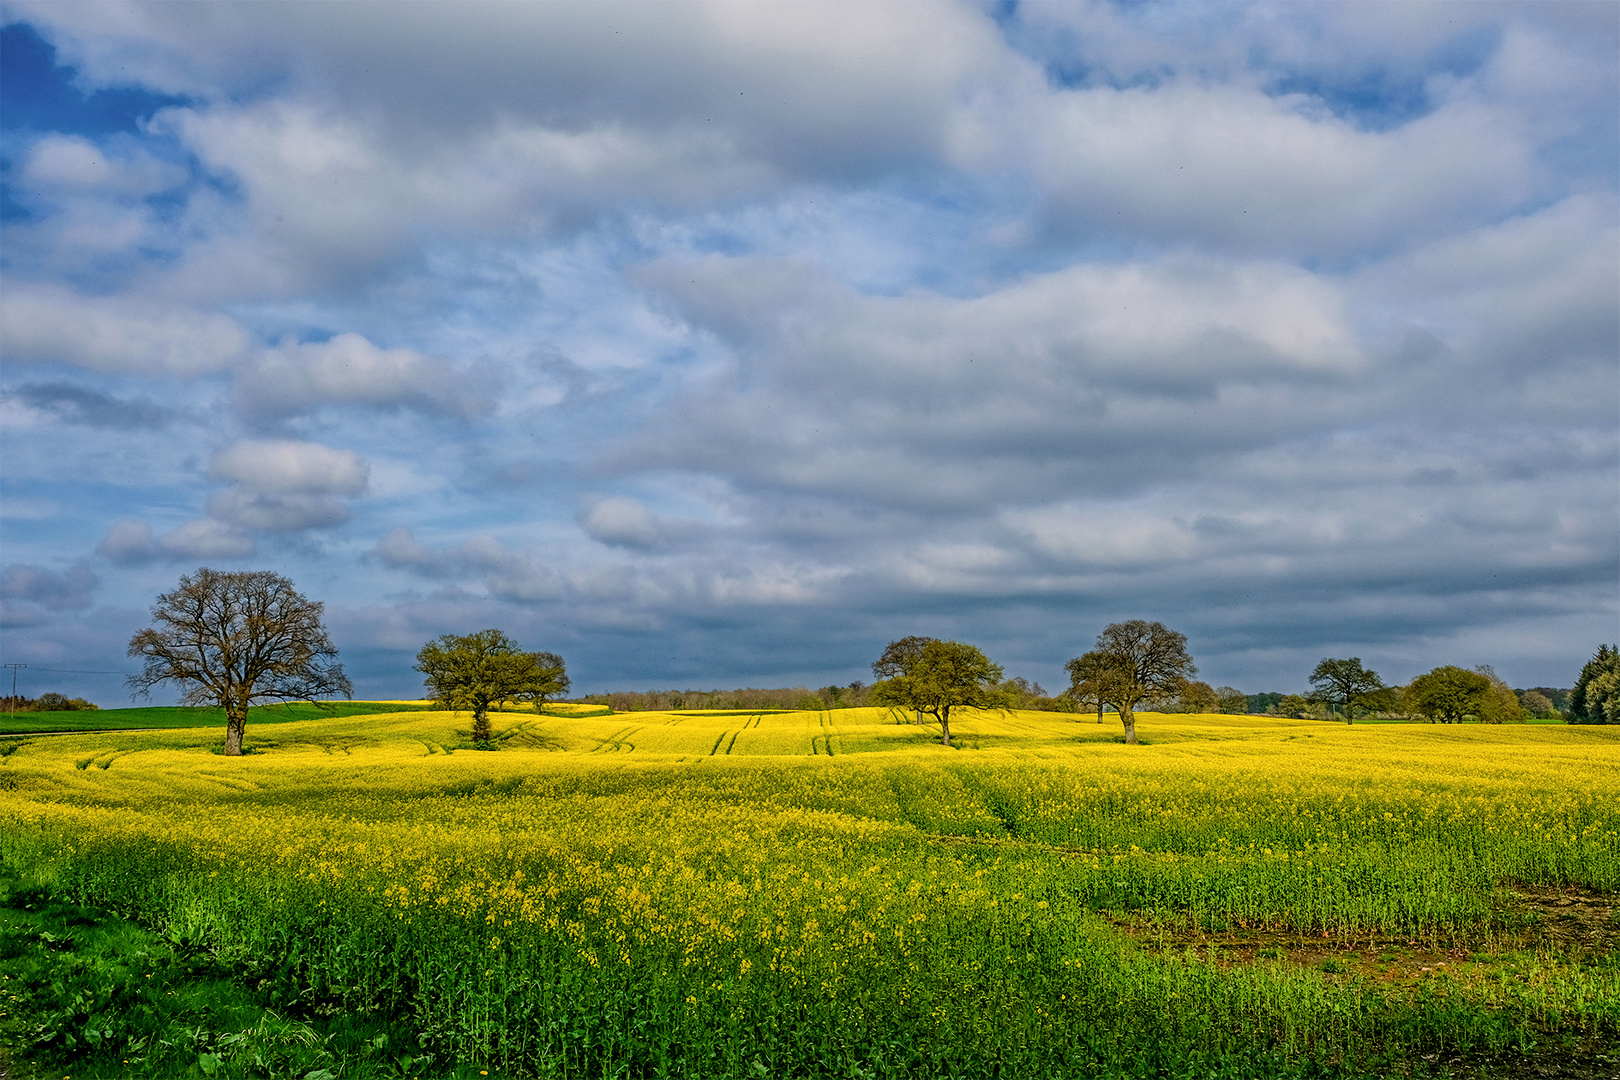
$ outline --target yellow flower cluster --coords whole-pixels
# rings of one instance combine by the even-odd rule
[[[1042,1025],[1099,976],[1090,954],[1125,948],[1106,919],[1147,916],[1167,924],[1272,926],[1301,932],[1443,934],[1490,919],[1493,888],[1502,880],[1620,889],[1620,733],[1597,729],[1353,726],[1241,717],[1143,715],[1143,747],[1120,746],[1113,728],[1075,715],[968,711],[953,720],[954,750],[898,713],[868,709],[767,715],[495,716],[500,753],[464,750],[467,716],[421,712],[263,726],[247,734],[260,751],[238,760],[214,756],[197,731],[76,735],[33,740],[0,760],[0,855],[28,871],[163,909],[157,917],[242,942],[276,922],[312,935],[364,932],[427,971],[458,955],[490,985],[555,985],[561,969],[641,981],[672,979],[669,1000],[684,1009],[724,1005],[757,981],[828,1003],[864,994],[891,1009],[991,1009],[997,979],[1040,988]],[[458,1021],[467,1039],[500,1039],[498,1016]],[[941,998],[945,987],[979,987],[984,998]],[[1588,992],[1620,1002],[1620,984]]]

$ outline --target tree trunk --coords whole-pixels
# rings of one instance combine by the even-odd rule
[[[242,743],[245,730],[246,708],[233,705],[227,705],[227,733],[223,754],[227,756],[242,756]]]
[[[944,746],[950,746],[949,717],[950,705],[944,706],[939,715],[942,726],[942,733],[943,737],[942,742]]]
[[[475,743],[485,743],[491,741],[491,733],[489,721],[487,715],[487,707],[483,705],[475,706],[472,736]]]
[[[1121,706],[1120,713],[1125,732],[1125,742],[1129,745],[1137,745],[1138,741],[1135,733],[1134,710],[1128,706]]]
[[[1104,711],[1104,704],[1099,701],[1097,708],[1097,724],[1101,725],[1103,723]]]

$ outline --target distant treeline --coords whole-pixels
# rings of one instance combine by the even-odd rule
[[[647,711],[780,709],[789,710],[831,710],[872,706],[872,686],[856,681],[844,686],[776,688],[742,688],[730,690],[655,690],[593,694],[571,700],[577,703],[607,706],[617,713]],[[1183,694],[1174,698],[1144,703],[1149,711],[1241,714],[1328,720],[1341,718],[1332,705],[1303,695],[1274,692],[1247,694],[1228,686],[1212,688],[1205,683],[1190,683]],[[1068,694],[1049,695],[1040,684],[1016,677],[999,685],[1000,708],[1060,712],[1094,711],[1094,707],[1082,711]],[[1538,687],[1515,691],[1527,715],[1540,718],[1557,718],[1566,714],[1571,689]],[[1388,716],[1406,716],[1393,698]]]
[[[47,692],[36,699],[23,696],[8,696],[0,697],[0,712],[39,712],[97,710],[99,706],[81,698],[69,698],[59,693]]]
[[[1267,692],[1246,696],[1248,714],[1308,719],[1342,720],[1342,711],[1336,706],[1306,695]],[[1513,690],[1526,717],[1538,719],[1567,719],[1571,690],[1546,687]],[[1373,711],[1372,716],[1393,719],[1412,719],[1414,714],[1402,704],[1404,687],[1392,687],[1390,696],[1384,707]]]
[[[828,686],[813,690],[807,687],[771,689],[749,688],[729,690],[677,690],[594,694],[570,700],[583,704],[607,705],[615,712],[733,709],[829,710],[865,707],[877,704],[873,699],[873,687],[858,680],[844,686]],[[1004,708],[1075,712],[1075,704],[1066,697],[1048,695],[1039,684],[1018,677],[1000,684],[998,691]]]

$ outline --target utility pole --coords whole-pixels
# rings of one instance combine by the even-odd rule
[[[16,711],[17,691],[17,675],[18,669],[28,667],[23,663],[7,663],[0,666],[8,667],[12,669],[13,675],[13,682],[10,700],[10,712],[13,717]]]

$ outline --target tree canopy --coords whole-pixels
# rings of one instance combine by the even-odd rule
[[[565,692],[570,684],[562,658],[550,652],[525,652],[502,631],[491,629],[467,635],[446,634],[420,649],[415,669],[425,675],[424,681],[436,701],[449,710],[471,710],[474,716],[473,741],[488,746],[492,738],[487,712],[491,705],[508,700],[539,703]]]
[[[143,670],[125,681],[134,693],[146,695],[161,682],[176,682],[182,690],[180,704],[222,706],[226,715],[225,755],[241,755],[248,706],[264,700],[315,700],[341,694],[351,698],[353,687],[336,660],[337,652],[321,622],[323,605],[299,594],[288,579],[267,571],[225,573],[201,567],[194,576],[182,576],[176,589],[160,595],[151,611],[155,625],[133,635],[127,655],[145,657]]]
[[[1453,665],[1445,665],[1412,679],[1405,692],[1405,701],[1408,708],[1433,722],[1456,723],[1471,715],[1479,717],[1493,685],[1485,675]]]
[[[879,682],[905,675],[918,659],[927,645],[937,640],[930,637],[913,635],[892,641],[886,646],[879,659],[870,666]],[[914,709],[918,725],[923,723],[924,709]],[[897,703],[880,701],[879,703],[892,704]],[[872,693],[877,694],[875,685]]]
[[[1218,710],[1221,701],[1216,690],[1206,682],[1195,680],[1188,680],[1183,683],[1181,691],[1177,696],[1176,704],[1180,711],[1191,713],[1211,713]]]
[[[1359,706],[1370,710],[1378,704],[1387,688],[1376,672],[1366,669],[1358,656],[1346,659],[1322,658],[1307,680],[1314,686],[1313,696],[1322,701],[1342,707],[1347,725],[1353,723],[1354,709]]]
[[[1134,709],[1142,700],[1177,698],[1197,670],[1186,648],[1186,635],[1167,629],[1162,623],[1132,620],[1109,625],[1097,638],[1095,649],[1065,665],[1075,682],[1074,692],[1092,692],[1119,711],[1128,744],[1136,744]]]
[[[1003,703],[997,687],[1003,675],[1002,667],[990,661],[978,648],[961,642],[909,637],[889,644],[879,662],[873,664],[874,672],[893,671],[874,686],[874,699],[880,704],[899,706],[934,716],[942,726],[942,745],[950,746],[949,717],[952,708],[964,706],[995,706]]]
[[[1490,685],[1483,698],[1478,718],[1481,722],[1497,724],[1525,722],[1526,714],[1518,695],[1495,671],[1490,664],[1477,665],[1475,671],[1485,677]]]
[[[1613,645],[1601,645],[1597,652],[1583,667],[1568,701],[1571,723],[1589,724],[1620,723],[1620,649]]]
[[[1071,678],[1071,684],[1068,693],[1080,708],[1095,708],[1098,724],[1102,724],[1105,708],[1114,704],[1118,695],[1114,682],[1114,670],[1104,655],[1096,651],[1092,651],[1068,661],[1065,667]]]

